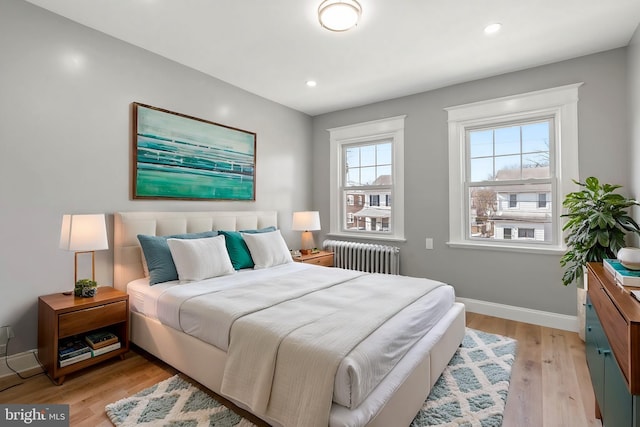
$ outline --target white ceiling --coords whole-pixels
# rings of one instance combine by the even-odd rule
[[[320,27],[316,14],[319,0],[27,0],[32,3],[83,24],[208,74],[253,93],[311,115],[324,113],[571,58],[627,45],[640,21],[640,0],[360,0],[363,11],[359,27],[344,33],[333,33]],[[494,22],[503,23],[502,32],[492,36],[483,35],[483,27]],[[309,89],[304,83],[311,79],[318,81],[317,87]]]

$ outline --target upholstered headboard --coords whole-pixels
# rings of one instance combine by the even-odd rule
[[[215,211],[213,212],[119,212],[114,214],[114,287],[121,290],[126,291],[126,285],[131,281],[144,276],[140,247],[137,238],[137,234],[154,235],[165,235],[189,233],[216,230],[238,230],[262,228],[272,226],[277,226],[277,211]]]

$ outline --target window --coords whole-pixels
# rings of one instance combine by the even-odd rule
[[[529,239],[533,239],[535,234],[535,230],[532,228],[518,228],[518,238]]]
[[[404,116],[392,118],[329,129],[332,155],[331,160],[331,215],[330,234],[334,235],[367,237],[373,239],[404,240],[404,179],[403,175],[404,145]]]
[[[545,193],[539,193],[538,196],[538,208],[546,208],[547,206],[547,194]]]
[[[577,189],[571,179],[578,179],[577,150],[577,102],[580,83],[556,88],[447,108],[449,119],[449,141],[450,247],[475,247],[555,253],[564,251],[560,211],[564,195]]]
[[[512,235],[512,229],[510,228],[504,228],[503,235],[503,239],[508,240],[510,240]]]

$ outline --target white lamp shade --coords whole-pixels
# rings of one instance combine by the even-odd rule
[[[105,214],[87,214],[77,215],[63,215],[62,225],[60,239],[60,248],[66,250],[79,252],[84,251],[89,251],[104,250],[108,249],[108,243],[105,218]]]
[[[292,226],[292,230],[297,231],[312,231],[321,229],[320,220],[318,211],[303,211],[299,212],[294,212],[293,215]]]

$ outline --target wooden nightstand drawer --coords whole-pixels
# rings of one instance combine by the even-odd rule
[[[126,301],[115,302],[59,315],[59,328],[58,332],[59,338],[62,338],[84,332],[88,330],[98,329],[115,323],[127,321],[127,305]]]
[[[334,266],[333,265],[333,257],[331,256],[324,256],[322,257],[316,258],[304,261],[302,261],[308,264],[312,264],[330,267]]]
[[[333,252],[324,251],[320,251],[312,254],[302,255],[298,257],[292,258],[297,262],[322,266],[329,267],[333,267],[334,263],[334,256]]]

